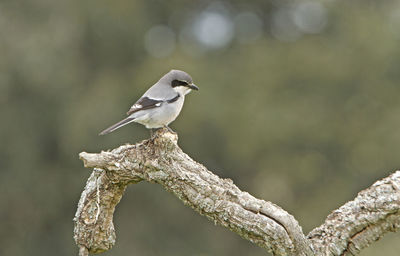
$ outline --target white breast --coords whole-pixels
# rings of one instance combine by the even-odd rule
[[[135,122],[142,124],[146,126],[146,128],[160,128],[168,125],[177,118],[183,106],[184,100],[184,96],[180,96],[175,102],[171,103],[163,102],[160,107],[155,108],[141,111],[139,111],[135,117]]]

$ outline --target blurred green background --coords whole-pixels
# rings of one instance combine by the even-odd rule
[[[76,255],[77,249],[73,240],[73,217],[80,194],[91,171],[84,168],[77,154],[82,151],[94,152],[140,141],[149,137],[149,133],[142,125],[132,124],[102,138],[97,135],[100,131],[124,117],[125,113],[144,91],[172,68],[184,70],[191,74],[200,90],[189,95],[181,115],[171,126],[179,135],[179,143],[185,152],[220,176],[232,178],[239,187],[255,196],[278,204],[296,217],[306,233],[323,222],[330,212],[356,196],[357,192],[400,167],[400,5],[398,1],[244,1],[150,1],[106,0],[72,1],[33,0],[28,1],[0,0],[0,131],[0,226],[0,255]],[[117,240],[115,247],[104,255],[266,255],[264,251],[226,229],[216,226],[184,205],[157,185],[141,183],[129,187],[115,213]],[[378,255],[399,255],[399,234],[391,234],[361,253],[365,256]]]

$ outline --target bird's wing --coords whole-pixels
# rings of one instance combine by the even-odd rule
[[[147,97],[143,97],[138,100],[130,109],[127,113],[127,115],[130,115],[138,111],[148,109],[159,107],[160,107],[163,102],[174,103],[180,96],[178,93],[176,96],[170,99],[163,101],[165,100],[159,100],[151,99]]]
[[[127,115],[130,115],[138,111],[142,110],[149,109],[161,106],[163,100],[159,100],[151,99],[147,97],[142,97],[133,105],[127,113]]]

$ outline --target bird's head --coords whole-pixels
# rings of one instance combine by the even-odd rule
[[[198,90],[199,88],[194,84],[191,76],[185,72],[184,71],[176,70],[172,70],[166,74],[162,79],[163,80],[171,86],[175,91],[181,95],[185,95],[189,93],[192,90]]]

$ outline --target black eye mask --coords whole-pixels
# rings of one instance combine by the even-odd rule
[[[173,87],[182,86],[188,86],[188,83],[185,81],[177,80],[173,80],[171,83],[172,88]]]

